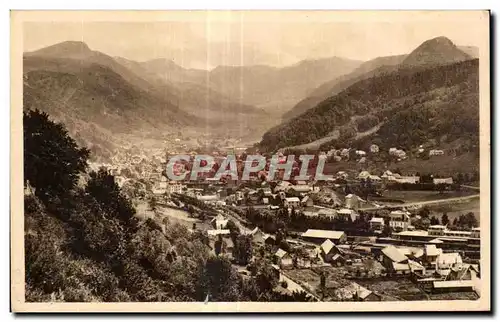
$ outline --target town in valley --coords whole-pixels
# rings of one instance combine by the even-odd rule
[[[470,20],[455,18],[443,21],[429,13],[428,20],[396,19],[394,25],[381,21],[312,23],[307,16],[290,12],[290,21],[272,14],[236,13],[212,24],[194,22],[28,22],[24,23],[23,75],[24,229],[25,301],[32,302],[359,302],[480,300],[485,278],[481,246],[489,229],[481,218],[480,187],[479,72],[481,45]],[[256,170],[255,156],[264,160],[260,167]],[[236,175],[224,172],[229,164]],[[209,156],[210,164],[198,157]]]

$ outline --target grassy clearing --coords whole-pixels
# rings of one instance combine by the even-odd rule
[[[477,194],[477,191],[449,191],[441,193],[436,191],[410,191],[390,190],[386,190],[383,194],[384,198],[399,199],[408,202],[428,201],[467,196]]]
[[[458,203],[443,205],[429,206],[430,211],[431,209],[432,215],[430,216],[435,216],[440,220],[442,216],[446,212],[450,222],[457,218],[461,215],[469,212],[473,212],[479,223],[480,221],[480,199],[478,198]]]

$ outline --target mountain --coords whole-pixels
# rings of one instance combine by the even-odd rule
[[[461,50],[449,39],[445,37],[438,37],[426,41],[419,46],[408,55],[402,63],[405,66],[419,66],[424,65],[429,66],[436,65],[440,65],[472,59],[473,58]]]
[[[201,124],[206,129],[210,129],[213,133],[232,136],[237,135],[249,136],[256,141],[270,126],[271,119],[266,111],[246,103],[240,99],[231,99],[225,95],[209,86],[207,81],[209,72],[205,70],[191,69],[186,69],[167,59],[158,59],[142,62],[138,62],[115,56],[116,60],[140,77],[160,87],[165,86],[170,89],[170,97],[182,111],[201,119]]]
[[[145,80],[107,55],[90,49],[86,44],[79,42],[66,42],[25,54],[23,60],[23,74],[24,80],[23,93],[24,109],[37,108],[48,113],[52,118],[65,124],[72,135],[76,137],[79,143],[89,147],[99,156],[110,155],[116,146],[131,141],[123,138],[133,133],[139,136],[145,134],[159,136],[184,127],[193,127],[201,123],[200,119],[181,110],[171,99],[175,89]]]
[[[472,59],[472,57],[460,49],[467,48],[468,51],[474,51],[474,47],[464,47],[458,48],[447,37],[438,37],[424,42],[408,55],[402,55],[379,57],[362,64],[351,73],[333,79],[323,84],[307,95],[307,97],[299,102],[289,111],[283,115],[283,120],[285,121],[297,116],[312,108],[329,97],[341,92],[343,90],[361,80],[393,72],[401,68],[434,66]]]
[[[274,151],[281,148],[303,146],[327,148],[351,143],[360,140],[375,140],[383,148],[396,146],[407,149],[412,149],[421,144],[431,141],[446,141],[463,140],[470,146],[477,145],[479,130],[479,105],[478,60],[470,60],[433,67],[405,67],[388,74],[361,80],[336,95],[329,98],[303,114],[287,121],[265,133],[259,147],[266,151]]]
[[[153,95],[164,97],[171,94],[172,90],[164,87],[158,89],[158,84],[151,83],[140,77],[126,67],[119,63],[110,56],[100,52],[91,50],[86,43],[75,41],[67,41],[40,49],[36,51],[30,52],[24,54],[25,59],[24,68],[39,69],[54,70],[58,70],[62,68],[63,72],[67,68],[73,71],[80,67],[87,67],[92,64],[96,64],[104,66],[108,68],[120,76],[129,83]],[[31,64],[26,58],[32,57],[38,58],[35,64]]]
[[[274,115],[280,116],[302,99],[313,89],[328,80],[351,72],[363,62],[335,57],[325,59],[311,60],[305,60],[293,65],[281,68],[261,65],[245,66],[220,66],[210,71],[206,80],[209,87],[214,89],[232,99],[261,108]]]
[[[396,56],[391,56],[379,57],[363,63],[351,73],[335,78],[324,83],[310,93],[309,93],[307,97],[299,102],[290,110],[283,115],[283,120],[287,120],[297,116],[312,108],[327,98],[340,92],[358,81],[395,70],[394,66],[399,65],[406,57],[406,55],[398,55]]]
[[[46,94],[46,101],[40,101],[37,105],[43,104],[60,118],[70,119],[75,118],[84,119],[97,125],[105,123],[105,128],[127,130],[147,124],[167,129],[189,126],[193,130],[203,127],[203,131],[217,135],[244,135],[248,132],[257,139],[270,126],[262,124],[269,123],[269,116],[262,110],[241,101],[234,101],[205,85],[208,71],[192,69],[185,69],[171,61],[163,59],[143,62],[137,62],[118,57],[112,57],[98,51],[93,51],[84,42],[68,41],[24,54],[24,74],[31,74],[28,81],[42,79],[46,80],[27,84],[28,97],[39,95],[39,91]],[[67,109],[67,116],[62,109],[50,107],[62,99],[60,95],[64,95],[77,90],[79,95],[76,101],[73,95],[67,103],[76,105]],[[86,83],[100,83],[94,89],[98,93],[93,93],[91,88],[82,89],[76,86],[85,80]],[[92,77],[102,77],[102,79],[121,79],[108,84],[89,79]],[[99,97],[107,91],[115,96],[108,100]],[[67,80],[68,74],[74,77],[66,83],[60,83],[61,79]],[[118,95],[123,99],[117,104],[113,103]],[[106,123],[111,116],[115,120],[110,124]],[[91,102],[87,102],[83,95],[87,95]],[[101,119],[100,114],[107,116]],[[102,102],[96,106],[95,102]],[[135,115],[130,114],[133,109]]]

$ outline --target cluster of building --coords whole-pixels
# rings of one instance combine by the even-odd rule
[[[446,238],[450,235],[456,238],[479,238],[479,229],[475,229],[466,236],[463,232],[447,231],[444,227],[432,226],[427,233],[434,238],[418,245],[410,243],[400,244],[391,244],[389,239],[357,241],[351,239],[342,231],[334,231],[309,229],[300,236],[309,251],[305,257],[298,260],[296,254],[286,252],[282,249],[278,249],[275,253],[276,262],[279,268],[286,271],[294,268],[330,265],[334,267],[354,267],[368,258],[375,259],[382,270],[374,275],[401,277],[408,277],[414,283],[426,291],[435,293],[446,292],[480,292],[480,272],[479,265],[463,257],[464,251],[450,249],[446,244],[440,243],[440,238]]]

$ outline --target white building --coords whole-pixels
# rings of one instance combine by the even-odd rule
[[[361,171],[358,175],[358,179],[368,179],[366,178],[370,177],[370,173],[367,171]]]
[[[385,224],[384,223],[384,219],[379,217],[372,217],[369,223],[370,223],[370,228],[373,230],[382,230]]]
[[[286,197],[284,201],[284,206],[288,208],[295,207],[299,207],[300,205],[300,199],[297,197]]]
[[[396,230],[397,229],[403,231],[407,231],[408,229],[408,225],[409,227],[411,222],[410,219],[410,214],[407,212],[399,210],[395,210],[397,211],[392,211],[389,215],[389,225],[392,229]]]
[[[442,150],[430,150],[429,152],[429,156],[440,156],[444,155],[444,151]]]
[[[434,178],[433,180],[433,184],[437,185],[438,184],[453,184],[453,178],[449,177],[450,178]]]

